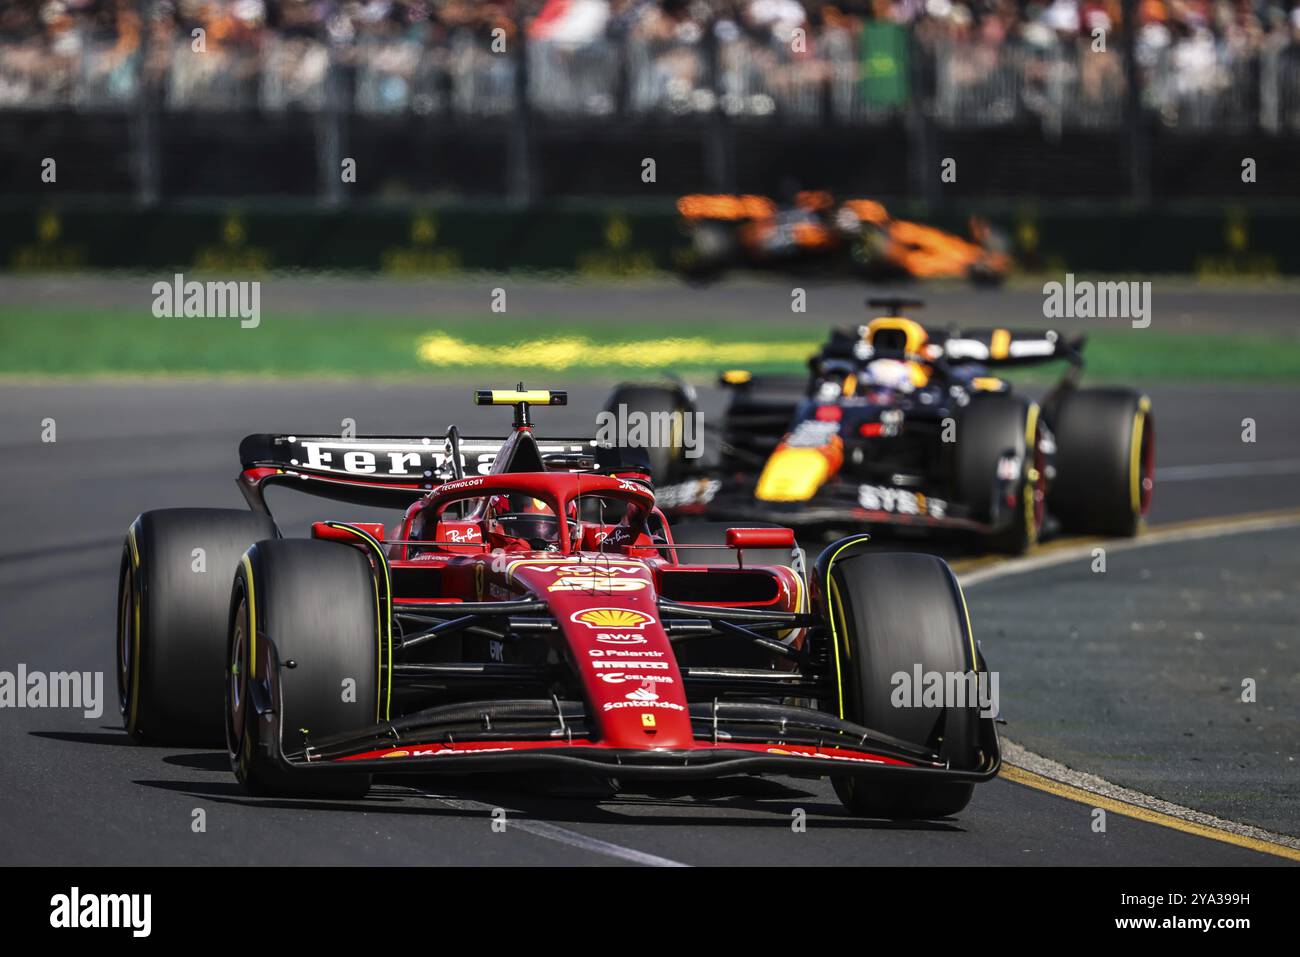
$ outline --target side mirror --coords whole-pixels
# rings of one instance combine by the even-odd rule
[[[726,532],[726,546],[733,549],[756,548],[793,548],[795,544],[795,534],[792,528],[778,527],[770,528],[729,528]]]
[[[364,546],[364,542],[349,530],[334,527],[333,523],[325,522],[314,522],[311,531],[311,537],[317,539]],[[383,523],[355,522],[349,524],[368,533],[378,541],[382,543],[385,537],[385,529]]]

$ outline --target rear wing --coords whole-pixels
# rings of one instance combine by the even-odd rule
[[[688,220],[707,220],[735,222],[770,218],[776,213],[776,204],[768,198],[755,195],[711,194],[693,194],[680,197],[676,204],[679,215]]]
[[[1083,363],[1082,351],[1086,337],[1079,336],[1072,339],[1052,330],[1012,330],[999,328],[993,329],[953,332],[941,341],[945,359],[951,364],[969,361],[996,366],[1011,366],[1063,360],[1078,367]]]
[[[361,506],[404,508],[444,482],[458,477],[489,474],[505,442],[502,438],[461,437],[453,427],[448,433],[423,436],[359,436],[351,439],[338,436],[255,434],[244,437],[239,446],[241,469],[238,486],[252,510],[269,514],[264,495],[271,485],[289,485],[306,493]],[[631,450],[606,447],[589,438],[559,438],[536,441],[542,468],[560,471],[607,471],[623,467]]]

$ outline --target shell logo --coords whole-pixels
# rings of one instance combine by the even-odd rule
[[[655,619],[651,616],[635,610],[618,608],[595,608],[573,613],[571,617],[572,622],[583,624],[592,629],[642,629],[648,624],[654,623]]]

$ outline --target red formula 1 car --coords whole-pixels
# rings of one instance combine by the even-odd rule
[[[242,441],[239,484],[252,510],[170,509],[144,513],[131,525],[121,561],[117,647],[121,708],[128,731],[140,739],[226,745],[236,776],[255,795],[362,796],[376,773],[563,772],[610,781],[697,780],[753,772],[831,778],[850,811],[869,816],[931,818],[961,811],[977,783],[993,778],[1001,764],[993,714],[984,700],[899,701],[891,677],[920,672],[976,678],[984,672],[959,587],[945,562],[927,555],[866,553],[860,535],[829,546],[809,570],[789,528],[720,528],[716,547],[675,544],[636,450],[599,447],[590,439],[539,440],[530,421],[530,404],[564,404],[563,392],[478,392],[477,402],[515,406],[514,432],[504,441],[459,436],[355,438],[255,434]],[[282,539],[266,507],[263,491],[279,483],[351,503],[406,508],[390,537],[379,523],[317,521],[310,539]]]

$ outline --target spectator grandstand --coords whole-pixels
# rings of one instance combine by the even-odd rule
[[[907,109],[921,109],[943,125],[983,127],[1033,119],[1048,127],[1116,128],[1123,120],[1128,79],[1121,48],[1127,38],[1121,0],[840,0],[482,0],[3,0],[0,4],[0,109],[123,110],[151,92],[163,110],[339,110],[375,114],[507,115],[523,107],[559,117],[720,114],[752,120],[869,122]],[[1300,0],[1134,0],[1132,47],[1141,103],[1169,127],[1300,129]]]

